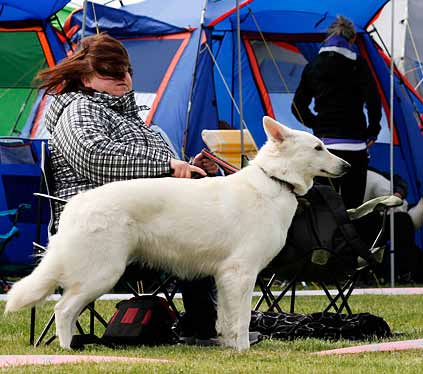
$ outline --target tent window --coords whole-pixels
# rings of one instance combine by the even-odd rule
[[[164,39],[162,40],[127,40],[123,42],[129,51],[131,62],[134,67],[133,84],[135,92],[156,93],[175,54],[182,43],[181,39]]]
[[[269,93],[294,93],[300,81],[302,71],[307,62],[297,47],[291,44],[279,42],[271,42],[267,43],[267,48],[263,41],[252,41],[251,44],[253,48],[264,82]]]
[[[47,66],[46,60],[38,38],[36,32],[0,32],[0,88],[29,88],[34,87],[33,79],[39,70]]]
[[[170,77],[171,73],[169,73],[171,66],[176,63],[175,57],[183,46],[184,40],[186,43],[186,38],[148,38],[144,39],[135,39],[122,41],[129,53],[134,72],[133,75],[133,86],[135,93],[136,101],[138,105],[145,105],[153,109],[140,112],[142,119],[149,124],[160,97],[160,91],[167,82]]]
[[[266,92],[261,92],[262,97],[267,96],[273,112],[268,114],[274,115],[277,120],[292,128],[311,131],[299,123],[291,113],[291,104],[296,89],[300,81],[302,72],[308,61],[303,54],[299,47],[295,44],[279,41],[267,42],[266,45],[263,41],[257,40],[251,40],[250,43],[254,56],[248,57],[256,61],[252,62],[257,64]]]
[[[33,81],[36,74],[41,68],[47,67],[47,63],[36,32],[31,31],[25,32],[20,32],[9,31],[0,33],[0,111],[2,118],[0,125],[0,135],[17,135],[24,125],[27,117],[36,98],[37,92]]]

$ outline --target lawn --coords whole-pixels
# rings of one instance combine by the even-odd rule
[[[249,352],[239,353],[232,350],[219,347],[206,348],[186,346],[139,347],[126,349],[113,349],[96,346],[90,346],[81,352],[70,352],[75,354],[107,355],[165,359],[175,361],[171,363],[85,363],[56,366],[29,366],[16,369],[8,369],[7,372],[54,373],[220,373],[401,373],[423,373],[423,352],[415,350],[396,352],[378,352],[348,355],[315,356],[312,352],[369,343],[348,341],[329,341],[314,339],[299,339],[294,341],[266,340],[251,348]],[[369,312],[382,317],[387,321],[395,336],[388,340],[401,340],[418,339],[423,337],[423,296],[411,295],[403,296],[364,295],[350,297],[353,312]],[[4,303],[0,303],[0,354],[67,354],[71,353],[60,348],[56,339],[50,346],[31,347],[28,343],[29,323],[29,310],[5,316],[3,315]],[[302,296],[297,299],[297,312],[307,313],[321,311],[325,302],[324,297],[314,296]],[[53,304],[49,302],[37,309],[38,321],[37,329],[41,330],[41,321],[45,321],[51,312]],[[97,307],[107,319],[113,314],[115,301],[99,301]],[[284,309],[288,310],[287,300]],[[83,326],[87,322],[84,317]],[[99,327],[98,334],[103,331]]]

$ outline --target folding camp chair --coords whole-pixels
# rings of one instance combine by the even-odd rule
[[[347,274],[341,274],[337,271],[343,261],[348,261],[344,254],[339,254],[337,259],[334,254],[322,244],[315,248],[309,248],[304,255],[298,255],[294,252],[288,256],[284,250],[288,244],[289,238],[285,247],[269,266],[258,277],[257,282],[262,294],[254,308],[257,311],[265,302],[269,311],[282,311],[279,303],[286,294],[291,290],[291,299],[290,312],[295,312],[295,294],[297,282],[316,282],[323,290],[330,302],[324,310],[328,311],[333,308],[337,313],[341,313],[345,308],[348,314],[352,314],[348,300],[362,271],[369,268],[369,264],[364,258],[381,262],[384,248],[378,244],[384,229],[384,221],[381,225],[380,229],[370,246],[361,241],[352,224],[348,224],[350,220],[357,220],[374,211],[382,212],[385,221],[387,212],[390,207],[401,205],[401,199],[394,196],[383,197],[375,199],[364,204],[359,208],[346,212],[341,199],[337,194],[333,192],[339,199],[334,208],[340,215],[344,213],[343,222],[338,226],[343,230],[348,230],[347,234],[354,238],[354,244],[357,255],[348,257],[350,264]],[[226,130],[208,130],[203,139],[208,146],[211,138],[210,148],[213,152],[202,150],[204,155],[218,164],[226,175],[236,172],[238,168],[224,159],[215,155],[214,151],[218,150],[221,157],[227,157],[224,151],[226,142],[236,140],[236,138],[230,139],[224,135]],[[272,288],[276,281],[281,281],[285,285],[278,296],[274,296]],[[336,293],[333,297],[328,289],[328,283],[336,286]],[[320,236],[316,231],[311,233],[318,240]],[[235,146],[231,145],[227,149],[235,149]],[[218,140],[224,143],[219,145]],[[240,135],[238,130],[238,141]]]
[[[36,264],[36,257],[31,243],[36,239],[36,226],[38,219],[36,208],[37,201],[32,192],[38,190],[40,181],[39,154],[41,141],[15,137],[0,137],[0,209],[4,212],[0,217],[0,225],[2,232],[8,232],[2,235],[0,257],[0,273],[6,284],[6,290],[15,281],[31,273]]]
[[[173,301],[173,299],[177,291],[177,283],[174,277],[166,274],[160,274],[159,278],[156,271],[142,268],[136,265],[129,265],[119,283],[127,290],[135,296],[139,296],[140,293],[149,293],[153,295],[163,294],[176,314],[180,315]],[[48,151],[46,142],[41,142],[41,160],[40,164],[41,174],[41,181],[39,191],[33,194],[38,197],[38,209],[39,223],[41,223],[46,200],[48,202],[49,220],[48,231],[50,235],[55,235],[55,230],[52,217],[54,217],[54,206],[53,202],[60,204],[66,204],[66,200],[55,197],[51,194],[53,182],[53,178],[50,166]],[[36,307],[33,307],[31,312],[30,333],[30,344],[37,346],[41,344],[56,319],[53,312],[35,342]],[[107,321],[95,310],[95,302],[91,302],[81,313],[89,310],[89,335],[95,335],[95,320],[99,321],[102,326],[107,327]],[[46,245],[41,243],[41,226],[38,227],[37,234],[37,239],[33,244],[38,252],[44,252],[46,249]],[[76,326],[80,335],[86,335],[80,323],[77,321]],[[46,345],[50,344],[55,338],[55,334],[46,340]],[[149,281],[148,288],[142,285],[145,280]]]
[[[20,232],[18,226],[19,218],[23,212],[31,208],[30,204],[19,204],[17,208],[1,211],[0,212],[0,217],[8,217],[10,221],[10,228],[7,229],[5,233],[0,233],[0,257],[4,252],[7,245],[14,238],[19,236]],[[5,293],[10,289],[11,279],[23,276],[27,274],[32,270],[32,266],[22,265],[24,266],[15,265],[11,264],[4,260],[0,259],[0,289]]]
[[[295,312],[295,296],[297,284],[301,281],[316,283],[324,292],[329,301],[323,312],[327,312],[332,309],[339,314],[346,310],[347,314],[352,314],[348,301],[361,275],[369,270],[369,261],[360,256],[361,253],[368,254],[368,259],[373,259],[374,264],[382,262],[385,246],[379,241],[383,234],[385,222],[389,208],[401,205],[401,200],[395,196],[384,196],[372,200],[355,209],[347,210],[346,215],[351,222],[358,220],[373,212],[383,215],[383,219],[378,232],[370,246],[359,239],[358,232],[354,233],[357,244],[362,247],[353,252],[342,251],[336,254],[323,244],[315,248],[310,247],[297,256],[284,252],[289,245],[290,231],[288,235],[287,244],[263,272],[259,275],[257,283],[263,293],[253,309],[258,310],[266,301],[268,311],[283,311],[279,304],[286,294],[291,290],[290,309],[291,314]],[[272,287],[277,280],[286,282],[281,288],[277,297],[273,293]],[[336,289],[335,295],[331,294],[328,288],[328,284],[334,285]],[[307,231],[304,227],[303,237],[307,237]],[[355,231],[352,223],[348,229]],[[296,237],[301,248],[301,238]],[[294,217],[293,225],[297,224]],[[350,248],[346,241],[345,247]]]

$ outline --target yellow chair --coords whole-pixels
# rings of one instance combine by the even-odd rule
[[[204,142],[212,153],[236,167],[241,169],[241,134],[240,130],[212,130],[204,129],[201,134]],[[244,130],[244,152],[246,157],[251,160],[256,156],[258,149],[256,144],[249,130]]]

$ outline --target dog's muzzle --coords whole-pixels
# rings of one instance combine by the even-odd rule
[[[351,169],[351,165],[347,162],[341,159],[340,160],[340,164],[339,164],[334,172],[329,172],[328,170],[322,169],[321,170],[322,172],[327,174],[328,177],[332,177],[335,178],[340,177],[344,175]]]

